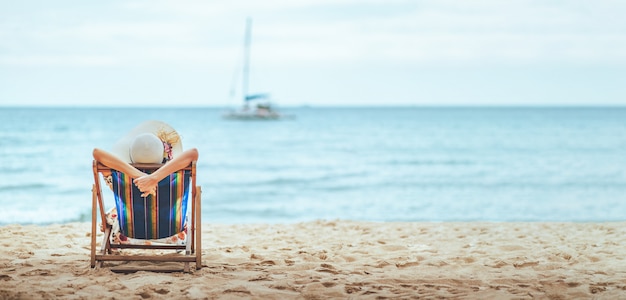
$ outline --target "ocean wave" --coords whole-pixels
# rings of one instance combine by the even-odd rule
[[[31,174],[40,170],[40,168],[30,165],[14,165],[16,166],[10,165],[6,165],[4,166],[0,166],[0,173],[5,174],[12,174],[29,173]]]
[[[251,209],[251,208],[229,206],[227,207],[215,207],[209,211],[205,212],[203,210],[203,218],[217,222],[235,223],[242,222],[248,223],[253,222],[268,222],[268,220],[274,221],[272,222],[298,219],[303,216],[285,208],[281,209],[277,208]]]
[[[31,225],[41,225],[58,224],[76,222],[91,222],[91,210],[83,210],[79,212],[69,212],[60,208],[58,210],[48,209],[45,213],[39,210],[30,211],[24,210],[7,210],[3,212],[5,216],[0,222],[0,226],[12,224]]]
[[[378,163],[382,165],[402,166],[406,165],[407,166],[415,165],[420,166],[443,165],[474,165],[478,163],[477,161],[467,160],[445,159],[440,160],[436,159],[422,159],[408,160],[404,160],[392,159],[394,160],[385,161]]]
[[[344,179],[363,178],[368,178],[370,172],[358,172],[330,173],[314,176],[304,176],[300,175],[296,176],[285,175],[272,178],[256,180],[253,181],[249,180],[242,180],[234,182],[217,182],[207,183],[207,186],[232,187],[239,187],[244,186],[248,187],[271,186],[297,186],[314,184],[322,182],[332,181]],[[242,176],[243,179],[251,177]]]
[[[12,184],[10,182],[7,186],[6,182],[5,185],[0,185],[0,192],[21,191],[28,191],[39,190],[53,187],[53,185],[42,183],[36,183],[28,182],[22,183],[16,182]]]

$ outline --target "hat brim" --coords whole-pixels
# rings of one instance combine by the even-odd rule
[[[156,135],[160,132],[173,132],[178,138],[178,142],[171,145],[173,157],[177,157],[182,151],[182,141],[173,127],[161,121],[150,120],[142,123],[132,129],[124,136],[117,141],[113,146],[111,150],[111,153],[123,161],[128,163],[132,163],[130,155],[130,146],[136,136],[143,133],[151,133]]]

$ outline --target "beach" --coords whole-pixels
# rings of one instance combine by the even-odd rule
[[[145,271],[127,274],[111,272],[111,266],[119,266],[120,262],[93,269],[89,267],[90,223],[75,223],[44,225],[9,225],[0,227],[0,299],[224,299],[374,299],[397,298],[510,299],[611,299],[626,298],[626,222],[586,223],[502,222],[360,222],[337,220],[284,224],[203,224],[202,240],[203,268],[189,273],[160,273]],[[135,263],[140,268],[160,266]]]

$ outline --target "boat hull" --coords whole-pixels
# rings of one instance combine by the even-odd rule
[[[262,114],[258,113],[236,112],[231,112],[226,114],[225,115],[224,113],[223,118],[227,119],[238,120],[277,120],[285,117],[280,114],[276,113],[270,113]]]

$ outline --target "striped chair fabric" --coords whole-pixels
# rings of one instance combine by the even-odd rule
[[[189,194],[190,171],[182,170],[171,174],[159,182],[155,198],[152,194],[143,198],[138,188],[132,183],[132,178],[121,172],[113,170],[112,175],[112,182],[119,223],[121,232],[128,237],[139,239],[159,239],[169,237],[183,231],[185,227]],[[147,173],[147,169],[142,171]]]

